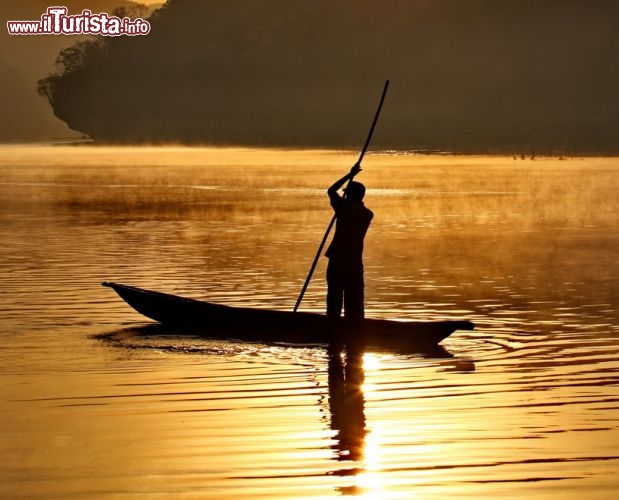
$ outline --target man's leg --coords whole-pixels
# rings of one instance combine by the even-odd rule
[[[327,283],[328,287],[327,294],[327,316],[331,318],[340,318],[343,305],[344,284],[341,271],[337,265],[333,263],[330,258],[327,268]]]
[[[364,283],[363,268],[359,269],[351,270],[347,275],[346,283],[344,289],[344,300],[345,318],[352,320],[362,320],[364,317]]]

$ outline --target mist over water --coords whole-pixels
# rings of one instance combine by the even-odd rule
[[[198,148],[0,147],[0,374],[0,496],[11,498],[118,498],[147,494],[173,498],[320,498],[355,495],[365,498],[444,498],[451,496],[482,498],[611,498],[619,484],[619,423],[617,323],[618,172],[615,158],[527,159],[373,154],[366,157],[360,179],[368,188],[366,203],[376,214],[365,244],[367,316],[408,319],[471,319],[478,328],[455,333],[442,344],[453,357],[429,358],[414,353],[366,352],[345,374],[321,347],[300,348],[148,334],[147,322],[99,282],[113,281],[230,304],[291,310],[330,216],[326,188],[350,168],[357,156],[350,152]],[[325,298],[324,266],[321,262],[301,308],[322,312]]]

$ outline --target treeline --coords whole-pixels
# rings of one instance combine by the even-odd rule
[[[362,142],[385,78],[393,82],[374,143],[377,147],[477,151],[619,153],[619,32],[616,28],[619,3],[613,0],[323,0],[171,0],[150,18],[151,30],[149,36],[106,38],[83,42],[59,54],[58,71],[39,82],[39,92],[47,96],[57,116],[74,128],[101,142],[180,142],[189,143],[349,147]]]

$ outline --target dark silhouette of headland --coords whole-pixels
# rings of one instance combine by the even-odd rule
[[[505,0],[500,2],[485,0],[259,0],[194,1],[172,0],[150,17],[151,31],[147,36],[105,38],[82,42],[59,54],[57,72],[39,81],[39,92],[48,98],[56,115],[71,127],[102,143],[185,143],[346,147],[358,145],[374,105],[375,89],[387,78],[393,82],[390,105],[373,142],[373,147],[471,152],[511,152],[619,154],[619,29],[619,3],[615,0]]]

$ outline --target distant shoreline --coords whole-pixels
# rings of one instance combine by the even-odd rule
[[[54,147],[63,146],[82,147],[86,146],[95,147],[148,147],[222,148],[263,149],[288,151],[311,150],[335,151],[354,153],[358,150],[354,148],[319,145],[290,145],[280,146],[276,145],[230,144],[218,144],[171,142],[152,142],[128,143],[100,142],[89,139],[55,139],[47,141],[13,142],[0,142],[0,147],[17,147],[21,146],[44,147]],[[583,157],[592,157],[619,158],[619,152],[573,151],[556,152],[552,151],[540,152],[507,151],[495,150],[469,150],[465,151],[415,148],[378,148],[368,150],[368,155],[379,156],[505,156],[511,157],[515,160],[528,160],[563,159]]]

